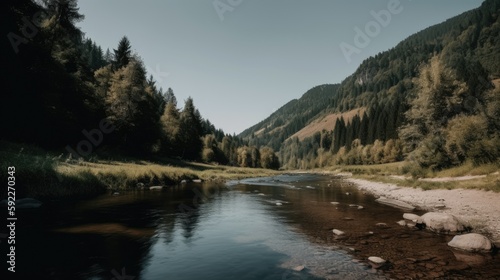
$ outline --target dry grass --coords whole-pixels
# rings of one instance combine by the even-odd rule
[[[108,189],[125,189],[134,187],[140,182],[146,186],[167,185],[177,184],[183,180],[201,179],[208,181],[223,181],[250,177],[271,176],[280,172],[271,170],[222,166],[188,162],[172,159],[156,158],[152,161],[133,160],[124,158],[119,160],[102,160],[92,159],[92,161],[70,160],[61,155],[57,155],[31,146],[2,142],[0,146],[0,168],[6,171],[8,166],[14,166],[16,170],[16,198],[31,197],[42,199],[67,198],[80,198],[91,197],[103,193]],[[7,188],[3,188],[0,192],[0,199],[7,197]],[[1,172],[0,181],[7,182],[7,172]]]
[[[423,169],[413,166],[406,162],[398,162],[394,163],[373,165],[360,165],[334,166],[322,169],[336,173],[345,172],[351,172],[355,178],[360,178],[379,182],[388,183],[417,188],[421,188],[425,190],[436,189],[475,189],[490,190],[496,192],[500,192],[500,173],[498,164],[488,164],[476,166],[472,164],[468,163],[455,167],[437,172],[433,172],[429,170]],[[477,176],[479,175],[486,175],[481,177],[473,177],[469,180],[465,180],[455,181],[456,177],[461,176]],[[444,180],[439,182],[427,181],[422,180],[421,178],[441,178]]]
[[[183,180],[201,179],[207,181],[221,181],[245,178],[249,177],[270,176],[278,174],[278,172],[273,170],[235,167],[212,165],[196,163],[181,162],[183,166],[166,165],[147,161],[128,162],[114,161],[101,161],[94,163],[87,162],[76,164],[59,164],[56,169],[59,173],[71,176],[85,172],[92,174],[105,183],[108,188],[120,189],[136,187],[137,183],[142,183],[147,186],[160,185],[173,185],[177,184]]]
[[[288,138],[298,137],[301,141],[306,138],[311,136],[315,133],[320,131],[325,130],[329,131],[334,129],[335,125],[337,119],[343,117],[346,122],[352,121],[350,120],[357,115],[362,116],[366,110],[365,106],[361,108],[355,109],[347,112],[341,113],[330,114],[315,120]]]

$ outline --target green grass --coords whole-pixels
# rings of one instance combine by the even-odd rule
[[[0,181],[7,182],[7,166],[14,166],[16,170],[16,198],[31,197],[42,199],[79,198],[92,197],[105,192],[109,189],[126,189],[133,188],[140,182],[147,186],[160,185],[174,185],[184,180],[201,179],[207,181],[223,181],[250,177],[271,176],[280,172],[271,170],[233,167],[187,162],[174,159],[158,158],[148,161],[120,157],[120,160],[100,160],[95,157],[90,161],[76,160],[70,160],[65,156],[47,152],[32,146],[1,142],[0,147]],[[3,188],[0,194],[3,199],[7,196],[7,188]]]

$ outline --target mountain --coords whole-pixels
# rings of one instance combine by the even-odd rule
[[[250,145],[260,146],[265,145],[269,146],[276,150],[280,148],[282,142],[303,128],[321,112],[328,108],[331,98],[337,94],[340,84],[325,84],[313,88],[309,90],[299,99],[293,99],[272,114],[264,120],[242,132],[239,136],[249,140]]]
[[[495,126],[495,109],[489,92],[493,90],[493,82],[500,77],[500,0],[486,0],[479,8],[468,11],[410,36],[391,49],[364,60],[356,71],[339,84],[317,86],[309,90],[299,99],[290,101],[266,119],[239,134],[252,145],[268,145],[279,151],[281,161],[285,168],[303,168],[320,166],[327,163],[317,161],[327,151],[331,161],[341,162],[340,158],[356,147],[360,151],[370,145],[370,149],[376,146],[380,149],[389,144],[387,154],[394,150],[391,156],[381,155],[376,161],[372,155],[366,157],[371,159],[364,161],[359,154],[347,163],[373,163],[399,160],[415,156],[413,153],[421,143],[410,143],[409,129],[401,130],[406,126],[416,128],[416,118],[408,112],[426,107],[414,103],[426,89],[437,96],[435,92],[447,93],[440,97],[448,103],[439,108],[442,118],[433,129],[445,132],[450,121],[459,116],[487,115],[488,127]],[[448,139],[443,139],[442,149],[447,149],[448,164],[453,164],[466,159],[458,160],[446,143]],[[423,76],[424,71],[437,74],[434,80]],[[419,127],[420,136],[425,136],[430,132]],[[439,153],[437,147],[433,153]]]

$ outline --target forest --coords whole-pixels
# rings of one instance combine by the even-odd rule
[[[479,8],[469,11],[410,36],[393,48],[365,60],[354,73],[339,84],[314,87],[297,100],[289,102],[264,121],[244,131],[240,136],[251,144],[268,145],[278,151],[283,168],[293,169],[297,168],[306,169],[342,164],[376,164],[407,160],[423,168],[437,170],[470,162],[477,164],[497,162],[500,155],[500,93],[499,89],[500,67],[500,1],[486,0]],[[293,135],[332,114],[340,115],[329,129],[318,130],[303,140]],[[343,116],[353,109],[364,109],[351,119]]]
[[[8,0],[1,27],[6,40],[2,40],[3,60],[1,70],[5,81],[4,98],[0,104],[1,134],[0,139],[6,143],[22,143],[61,153],[70,160],[127,156],[140,159],[148,159],[154,157],[165,157],[191,161],[247,167],[279,168],[278,158],[272,149],[263,145],[251,146],[238,136],[226,134],[202,116],[190,96],[180,108],[173,90],[158,88],[153,77],[148,75],[140,54],[132,52],[132,44],[125,35],[117,44],[116,49],[104,50],[75,25],[85,17],[79,11],[76,0]]]
[[[172,89],[159,88],[153,77],[148,75],[140,55],[132,51],[132,44],[125,34],[115,48],[104,50],[75,25],[85,17],[79,11],[76,0],[8,0],[1,28],[7,39],[2,41],[3,56],[4,98],[0,106],[1,143],[19,143],[32,145],[61,154],[68,160],[119,157],[123,155],[143,159],[162,157],[234,166],[279,169],[305,169],[344,164],[376,164],[407,160],[421,167],[436,170],[471,162],[477,164],[497,162],[500,155],[500,78],[500,1],[485,0],[480,7],[413,34],[394,47],[364,60],[355,72],[340,83],[314,86],[299,99],[291,100],[267,118],[237,135],[229,135],[204,118],[191,97],[180,106]],[[337,116],[329,127],[315,130],[313,124],[332,115]],[[297,138],[297,133],[308,129],[307,137]],[[349,112],[357,112],[353,117]]]

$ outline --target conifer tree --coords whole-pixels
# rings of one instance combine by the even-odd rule
[[[114,49],[114,57],[113,64],[115,69],[119,69],[125,66],[130,62],[131,56],[131,47],[130,42],[126,36],[123,36],[121,40],[119,42],[117,49]]]

